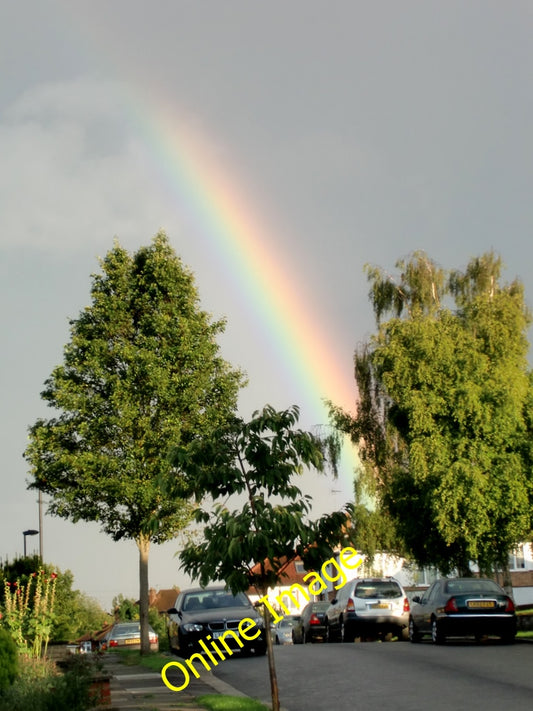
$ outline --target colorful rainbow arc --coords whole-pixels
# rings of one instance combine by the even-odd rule
[[[346,406],[348,393],[353,392],[353,384],[338,365],[320,326],[315,319],[311,301],[295,287],[294,272],[290,277],[270,247],[272,241],[252,213],[249,200],[243,199],[243,192],[228,177],[231,172],[213,159],[212,155],[205,147],[205,139],[200,140],[190,128],[178,135],[174,125],[170,125],[168,118],[158,117],[151,132],[157,139],[158,165],[163,168],[179,199],[180,205],[189,212],[189,217],[219,255],[238,283],[242,292],[250,297],[264,324],[273,337],[291,357],[291,370],[298,370],[300,380],[311,393]]]
[[[215,159],[204,137],[190,127],[177,129],[178,121],[170,119],[170,111],[163,116],[152,114],[149,128],[151,148],[159,170],[165,173],[165,181],[172,186],[172,193],[195,227],[209,242],[209,247],[216,252],[242,293],[253,306],[259,320],[276,345],[283,367],[300,386],[302,397],[319,423],[327,422],[325,398],[348,409],[348,396],[354,392],[354,383],[339,364],[321,325],[317,320],[310,300],[296,288],[293,272],[290,278],[273,251],[271,239],[250,208],[250,202],[230,177],[232,171]],[[358,464],[357,453],[347,444],[349,470],[342,475],[352,483],[354,467]]]

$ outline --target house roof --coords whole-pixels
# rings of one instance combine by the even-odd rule
[[[156,592],[153,588],[150,591],[149,605],[156,608],[161,614],[174,606],[180,590],[177,586],[173,588],[160,590]]]
[[[86,641],[98,641],[103,638],[108,631],[112,628],[115,622],[111,622],[113,623],[106,624],[100,629],[85,634],[79,638],[75,640],[76,643],[80,643]]]
[[[304,578],[308,571],[298,572],[296,569],[296,563],[302,563],[302,560],[300,556],[295,556],[291,558],[284,557],[280,559],[281,566],[279,570],[280,579],[280,585],[285,586],[290,586],[296,583],[303,585],[305,585]],[[261,571],[259,562],[252,567],[252,574],[259,575]],[[248,594],[260,594],[256,587],[254,585],[247,590]],[[267,571],[271,571],[272,567],[269,561],[265,560],[264,564]]]

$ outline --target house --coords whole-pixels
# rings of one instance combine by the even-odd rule
[[[166,613],[168,609],[173,608],[180,591],[180,587],[174,587],[170,589],[163,589],[156,592],[155,588],[150,588],[149,593],[149,607],[157,609],[160,615]]]
[[[289,614],[294,615],[300,614],[307,603],[308,599],[301,590],[296,587],[290,588],[296,584],[307,590],[309,585],[303,580],[308,571],[305,570],[303,563],[299,555],[289,559],[285,558],[280,571],[283,583],[268,590],[268,601],[273,608],[280,611],[280,598],[285,606],[289,610]],[[263,595],[254,587],[251,587],[247,592],[248,596],[253,603],[257,602]],[[260,574],[260,563],[257,563],[252,569],[252,573]],[[267,568],[270,568],[270,564],[266,561]],[[310,594],[309,598],[314,598]],[[315,599],[319,599],[316,595]]]

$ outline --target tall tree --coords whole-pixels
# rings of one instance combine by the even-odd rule
[[[364,466],[363,480],[369,485],[383,515],[393,522],[396,533],[419,564],[437,566],[445,573],[455,568],[467,574],[473,561],[485,572],[506,567],[508,552],[530,533],[531,462],[527,444],[531,431],[528,415],[531,387],[527,359],[529,314],[525,306],[522,285],[517,281],[507,285],[501,283],[501,261],[492,252],[470,261],[465,271],[445,272],[420,252],[397,264],[401,274],[395,278],[379,269],[367,269],[377,326],[375,336],[355,353],[355,376],[360,398],[358,411],[354,417],[332,406],[332,415],[341,431],[348,432],[359,447]]]
[[[176,468],[185,472],[189,480],[194,483],[197,501],[206,496],[215,502],[208,511],[198,508],[195,513],[196,521],[204,526],[202,542],[189,542],[181,554],[184,569],[204,585],[213,580],[225,581],[234,594],[255,587],[265,597],[269,588],[284,584],[282,569],[285,562],[299,554],[311,569],[324,562],[348,532],[342,528],[347,522],[346,512],[336,512],[322,517],[313,523],[306,520],[311,504],[310,496],[303,494],[293,480],[305,465],[322,471],[326,464],[326,454],[333,455],[338,451],[336,447],[312,434],[294,428],[300,415],[297,406],[280,412],[267,405],[261,412],[256,412],[248,423],[237,418],[212,436],[197,442],[193,447],[177,449],[173,458]],[[279,699],[270,628],[270,610],[265,604],[265,624],[273,709],[279,711]],[[230,510],[227,505],[231,497],[244,495],[244,505],[240,499],[236,510]],[[171,477],[165,483],[171,495],[175,486]],[[259,572],[253,568],[255,563],[259,563]]]
[[[168,540],[190,521],[192,486],[175,471],[167,456],[170,448],[208,434],[234,414],[238,391],[244,382],[243,375],[221,358],[216,338],[225,328],[224,320],[213,321],[199,306],[199,298],[192,275],[172,249],[164,233],[159,233],[148,246],[131,255],[116,243],[101,262],[101,273],[92,276],[91,302],[71,324],[71,338],[64,350],[64,363],[54,369],[41,396],[57,413],[49,419],[40,419],[30,428],[30,442],[25,455],[31,466],[31,488],[37,488],[51,496],[49,512],[74,521],[97,521],[114,540],[133,539],[139,549],[141,643],[143,652],[149,651],[148,626],[148,561],[150,544]],[[177,494],[170,500],[159,489],[158,476],[174,472]]]

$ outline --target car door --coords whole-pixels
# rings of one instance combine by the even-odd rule
[[[427,631],[427,632],[431,631],[431,617],[438,594],[439,590],[439,582],[436,580],[424,594],[416,608],[413,618],[419,631],[423,632]]]
[[[338,591],[328,610],[327,614],[329,626],[336,629],[340,624],[339,620],[345,606],[347,597],[347,593],[346,590],[348,586],[345,586]]]

